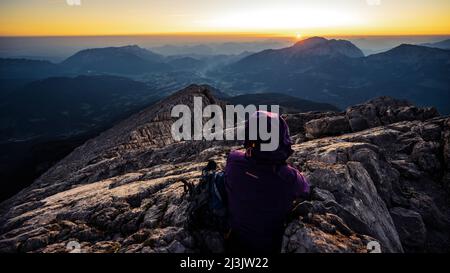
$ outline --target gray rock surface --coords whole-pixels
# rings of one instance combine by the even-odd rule
[[[171,138],[170,127],[174,120],[168,115],[172,106],[180,103],[192,105],[194,95],[202,97],[204,104],[217,103],[206,87],[193,85],[124,121],[81,146],[20,193],[0,205],[0,252],[69,252],[68,244],[76,240],[84,252],[140,252],[144,253],[203,252],[223,252],[222,235],[213,230],[187,230],[185,226],[188,197],[183,188],[182,180],[198,183],[200,172],[208,160],[214,159],[222,169],[229,151],[240,148],[237,143],[218,141],[211,142],[203,141],[176,142]],[[431,109],[422,109],[385,97],[350,109],[345,113],[303,113],[285,117],[297,142],[293,147],[294,153],[289,162],[304,172],[314,187],[311,201],[299,203],[287,225],[283,243],[283,252],[367,252],[367,242],[379,241],[384,252],[445,252],[450,250],[449,152],[450,118],[440,117]],[[320,119],[332,120],[343,126],[344,121],[348,122],[347,134],[321,125]],[[314,128],[314,139],[305,142],[308,128]],[[336,136],[318,137],[331,134]]]
[[[345,116],[334,116],[332,117],[328,117],[317,119],[312,120],[305,124],[306,136],[312,138],[317,138],[327,136],[341,135],[341,134],[350,132],[350,126],[348,121]]]

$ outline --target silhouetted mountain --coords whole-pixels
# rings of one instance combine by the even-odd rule
[[[449,51],[442,50],[438,49],[421,46],[405,44],[399,46],[385,52],[371,55],[366,58],[370,61],[379,61],[395,63],[416,64],[423,65],[432,64],[434,65],[436,61],[442,61],[447,59],[449,55]]]
[[[63,75],[64,71],[56,64],[46,61],[33,60],[23,59],[6,59],[0,58],[0,79],[36,79],[43,78],[51,76]]]
[[[107,75],[109,74],[123,76],[141,76],[142,74],[151,73],[154,77],[156,73],[165,78],[164,74],[168,74],[173,72],[188,71],[202,74],[206,71],[235,62],[249,55],[249,52],[244,52],[238,55],[219,55],[197,54],[177,55],[165,57],[137,46],[125,46],[121,47],[96,48],[83,50],[71,56],[61,63],[57,64],[46,61],[31,60],[25,59],[0,59],[0,86],[5,87],[1,89],[0,97],[12,90],[19,84],[24,84],[39,79],[43,79],[51,77],[67,76],[72,77],[80,75]]]
[[[379,96],[387,95],[399,98],[406,98],[421,106],[435,106],[443,113],[450,113],[450,51],[420,46],[408,45],[401,45],[389,51],[365,57],[360,57],[349,43],[343,42],[338,43],[319,38],[314,38],[289,48],[278,50],[265,51],[252,55],[217,72],[213,75],[232,85],[231,89],[241,92],[271,92],[275,91],[314,101],[330,103],[341,108]],[[334,51],[333,47],[339,48]]]
[[[450,39],[449,39],[434,43],[428,43],[422,44],[422,46],[433,47],[433,48],[446,49],[450,49]]]
[[[334,40],[336,39],[329,40],[319,37],[313,37],[297,42],[292,48],[291,46],[291,51],[294,57],[299,56],[305,56],[309,55],[318,56],[345,56],[353,58],[362,57],[364,56],[363,52],[360,49],[350,42],[345,40]]]
[[[227,98],[224,99],[229,103],[236,105],[240,104],[245,106],[250,105],[279,105],[281,113],[293,113],[315,111],[339,111],[339,109],[331,104],[321,103],[305,100],[294,97],[288,95],[276,93],[260,93],[258,94],[248,94]]]
[[[366,73],[365,77],[367,85],[365,90],[361,88],[367,98],[375,96],[387,95],[412,101],[421,106],[434,106],[441,112],[445,114],[450,113],[450,51],[413,45],[401,45],[386,52],[369,56],[365,59],[363,65],[359,64],[353,65],[355,71],[358,68]]]
[[[244,52],[238,55],[199,55],[195,54],[187,55],[175,55],[166,57],[166,63],[171,66],[171,71],[192,71],[203,72],[212,70],[218,67],[222,67],[238,61],[254,53]]]
[[[269,49],[246,57],[231,66],[233,69],[241,71],[252,70],[248,72],[252,73],[255,71],[263,71],[287,68],[292,69],[308,69],[312,66],[318,65],[331,58],[335,58],[348,57],[352,58],[363,57],[364,55],[360,49],[359,49],[350,42],[343,40],[328,40],[324,38],[314,37],[299,42],[290,47],[281,49]]]
[[[201,44],[197,45],[165,45],[151,48],[151,50],[160,54],[169,56],[174,55],[182,55],[197,54],[210,55],[214,55],[214,49],[207,45]]]
[[[164,57],[137,46],[126,46],[122,47],[115,47],[88,49],[79,52],[65,60],[62,65],[74,72],[106,73],[123,74],[127,75],[132,74],[140,74],[148,72],[156,72],[165,71],[171,69],[168,65],[164,63]]]
[[[155,52],[166,56],[179,55],[238,55],[246,51],[258,52],[259,51],[271,48],[280,48],[286,45],[286,41],[276,40],[264,40],[266,41],[244,42],[236,42],[214,43],[203,44],[189,45],[165,45],[157,47],[152,47],[151,50]]]

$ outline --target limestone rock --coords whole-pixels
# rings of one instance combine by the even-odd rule
[[[330,136],[339,135],[350,132],[350,127],[346,117],[344,116],[335,116],[333,117],[327,117],[319,119],[312,120],[305,124],[306,135],[313,138],[317,138],[326,136]]]
[[[351,130],[355,132],[370,128],[397,122],[401,121],[424,120],[438,116],[436,109],[432,108],[418,108],[405,101],[398,100],[388,97],[380,97],[363,104],[350,107],[346,110],[346,115],[350,123]]]
[[[194,96],[200,96],[205,104],[218,103],[206,86],[193,85],[125,120],[79,147],[20,193],[0,205],[0,252],[68,252],[68,245],[77,242],[83,252],[130,253],[223,252],[223,238],[219,232],[212,230],[186,230],[185,225],[189,199],[181,181],[198,183],[202,168],[213,158],[220,168],[224,168],[229,151],[240,148],[237,142],[215,141],[174,141],[170,134],[171,120],[169,112],[172,106],[181,103],[192,106]],[[348,109],[346,113],[302,113],[285,117],[297,139],[289,163],[301,170],[313,185],[312,200],[300,203],[290,219],[283,240],[283,252],[367,252],[367,242],[374,241],[380,242],[383,252],[446,252],[450,250],[450,227],[449,162],[450,118],[438,117],[433,109],[424,109],[388,98],[381,98]],[[314,133],[315,139],[306,141],[307,130]],[[318,136],[335,135],[322,138]]]

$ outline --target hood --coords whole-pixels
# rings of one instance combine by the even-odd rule
[[[290,137],[289,128],[285,120],[275,113],[263,111],[257,111],[248,120],[245,125],[246,135],[246,139],[244,144],[245,148],[252,147],[251,152],[248,156],[257,161],[264,164],[285,164],[287,159],[292,155],[293,151],[291,148],[292,144],[292,141]],[[279,144],[277,149],[273,151],[261,151],[260,148],[261,141],[258,132],[258,140],[249,140],[249,121],[253,120],[253,121],[257,122],[260,117],[266,117],[268,125],[267,126],[269,133],[272,127],[271,125],[274,120],[279,119]]]

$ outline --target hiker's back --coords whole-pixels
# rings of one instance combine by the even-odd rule
[[[227,240],[232,252],[248,252],[255,253],[280,251],[284,229],[283,225],[293,205],[295,199],[309,192],[309,185],[302,175],[295,169],[287,165],[286,161],[293,153],[291,140],[288,126],[285,120],[277,114],[264,111],[256,111],[245,124],[245,139],[244,144],[245,152],[234,151],[229,155],[225,172],[225,182],[227,194],[229,222],[231,229],[231,239]],[[278,137],[273,139],[259,136],[259,130],[254,130],[265,123],[271,132],[278,129]],[[279,142],[275,150],[263,150],[263,144],[267,144],[273,140]]]
[[[304,190],[299,182],[301,174],[293,168],[286,165],[271,165],[259,164],[254,160],[245,156],[244,152],[234,151],[229,155],[225,172],[226,176],[226,187],[228,199],[228,204],[230,225],[232,229],[232,235],[236,237],[241,244],[249,251],[262,252],[274,252],[279,250],[283,233],[283,224],[289,211],[291,210],[293,202]]]

